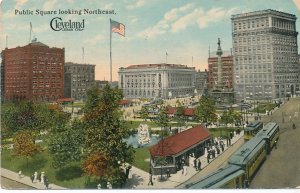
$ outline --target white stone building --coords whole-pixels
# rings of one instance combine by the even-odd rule
[[[298,52],[296,24],[296,16],[291,14],[281,12],[269,9],[269,10],[258,11],[233,15],[232,19],[234,67],[234,90],[237,100],[249,99],[252,100],[266,100],[285,97],[293,95],[300,95],[299,89],[300,79],[299,75],[300,69],[298,62]]]
[[[195,68],[182,65],[174,64],[167,64],[164,63],[160,64],[150,64],[132,65],[125,68],[120,68],[118,73],[119,75],[119,87],[122,91],[125,98],[171,98],[188,95],[193,95],[195,91]]]

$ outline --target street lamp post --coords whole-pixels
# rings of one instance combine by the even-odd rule
[[[161,181],[163,181],[163,155],[164,157],[163,152],[163,141],[164,143],[163,139],[164,141],[163,134],[163,127],[161,127],[161,133],[162,139],[161,148],[162,152],[161,165]]]
[[[259,102],[257,100],[257,116],[258,114],[257,118],[259,119]]]

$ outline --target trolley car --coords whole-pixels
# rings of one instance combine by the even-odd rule
[[[193,189],[201,189],[220,188],[244,188],[245,171],[241,169],[241,167],[234,165],[227,165],[208,175],[204,177],[198,182],[186,185],[186,188]]]
[[[256,122],[252,122],[248,124],[244,130],[244,140],[247,141],[249,140],[257,134],[263,127],[263,123],[260,121],[254,121]]]
[[[266,125],[254,136],[248,141],[244,144],[229,158],[228,165],[223,167],[216,171],[200,179],[198,182],[189,184],[185,187],[192,189],[211,188],[247,188],[255,173],[266,158],[268,153],[271,151],[276,142],[275,141],[279,139],[279,127],[277,123],[271,122]]]

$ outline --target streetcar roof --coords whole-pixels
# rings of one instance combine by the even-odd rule
[[[275,129],[278,124],[274,122],[270,122],[264,126],[262,130],[260,130],[257,134],[257,136],[263,136],[265,137],[270,135],[276,131]]]
[[[250,159],[254,156],[256,152],[260,150],[265,144],[264,137],[258,136],[257,135],[252,138],[252,139],[248,141],[239,148],[229,159],[229,163],[238,165],[242,166],[247,164]]]
[[[244,173],[244,170],[241,169],[241,167],[234,165],[228,165],[221,168],[214,172],[207,175],[202,178],[197,182],[193,183],[189,185],[188,186],[189,189],[193,189],[210,188],[215,188],[220,187],[225,184],[232,179]]]
[[[250,123],[245,127],[254,127],[255,128],[261,125],[262,124],[264,124],[260,121],[255,121]]]

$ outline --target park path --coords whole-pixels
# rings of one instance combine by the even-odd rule
[[[40,182],[33,182],[32,184],[31,178],[27,176],[21,175],[21,178],[18,173],[2,168],[1,169],[1,176],[9,179],[26,185],[32,187],[36,189],[46,189],[44,184],[43,184]],[[51,181],[47,189],[59,190],[64,189],[68,189],[63,187],[55,185],[56,184],[51,184]],[[3,189],[3,186],[2,187]]]

